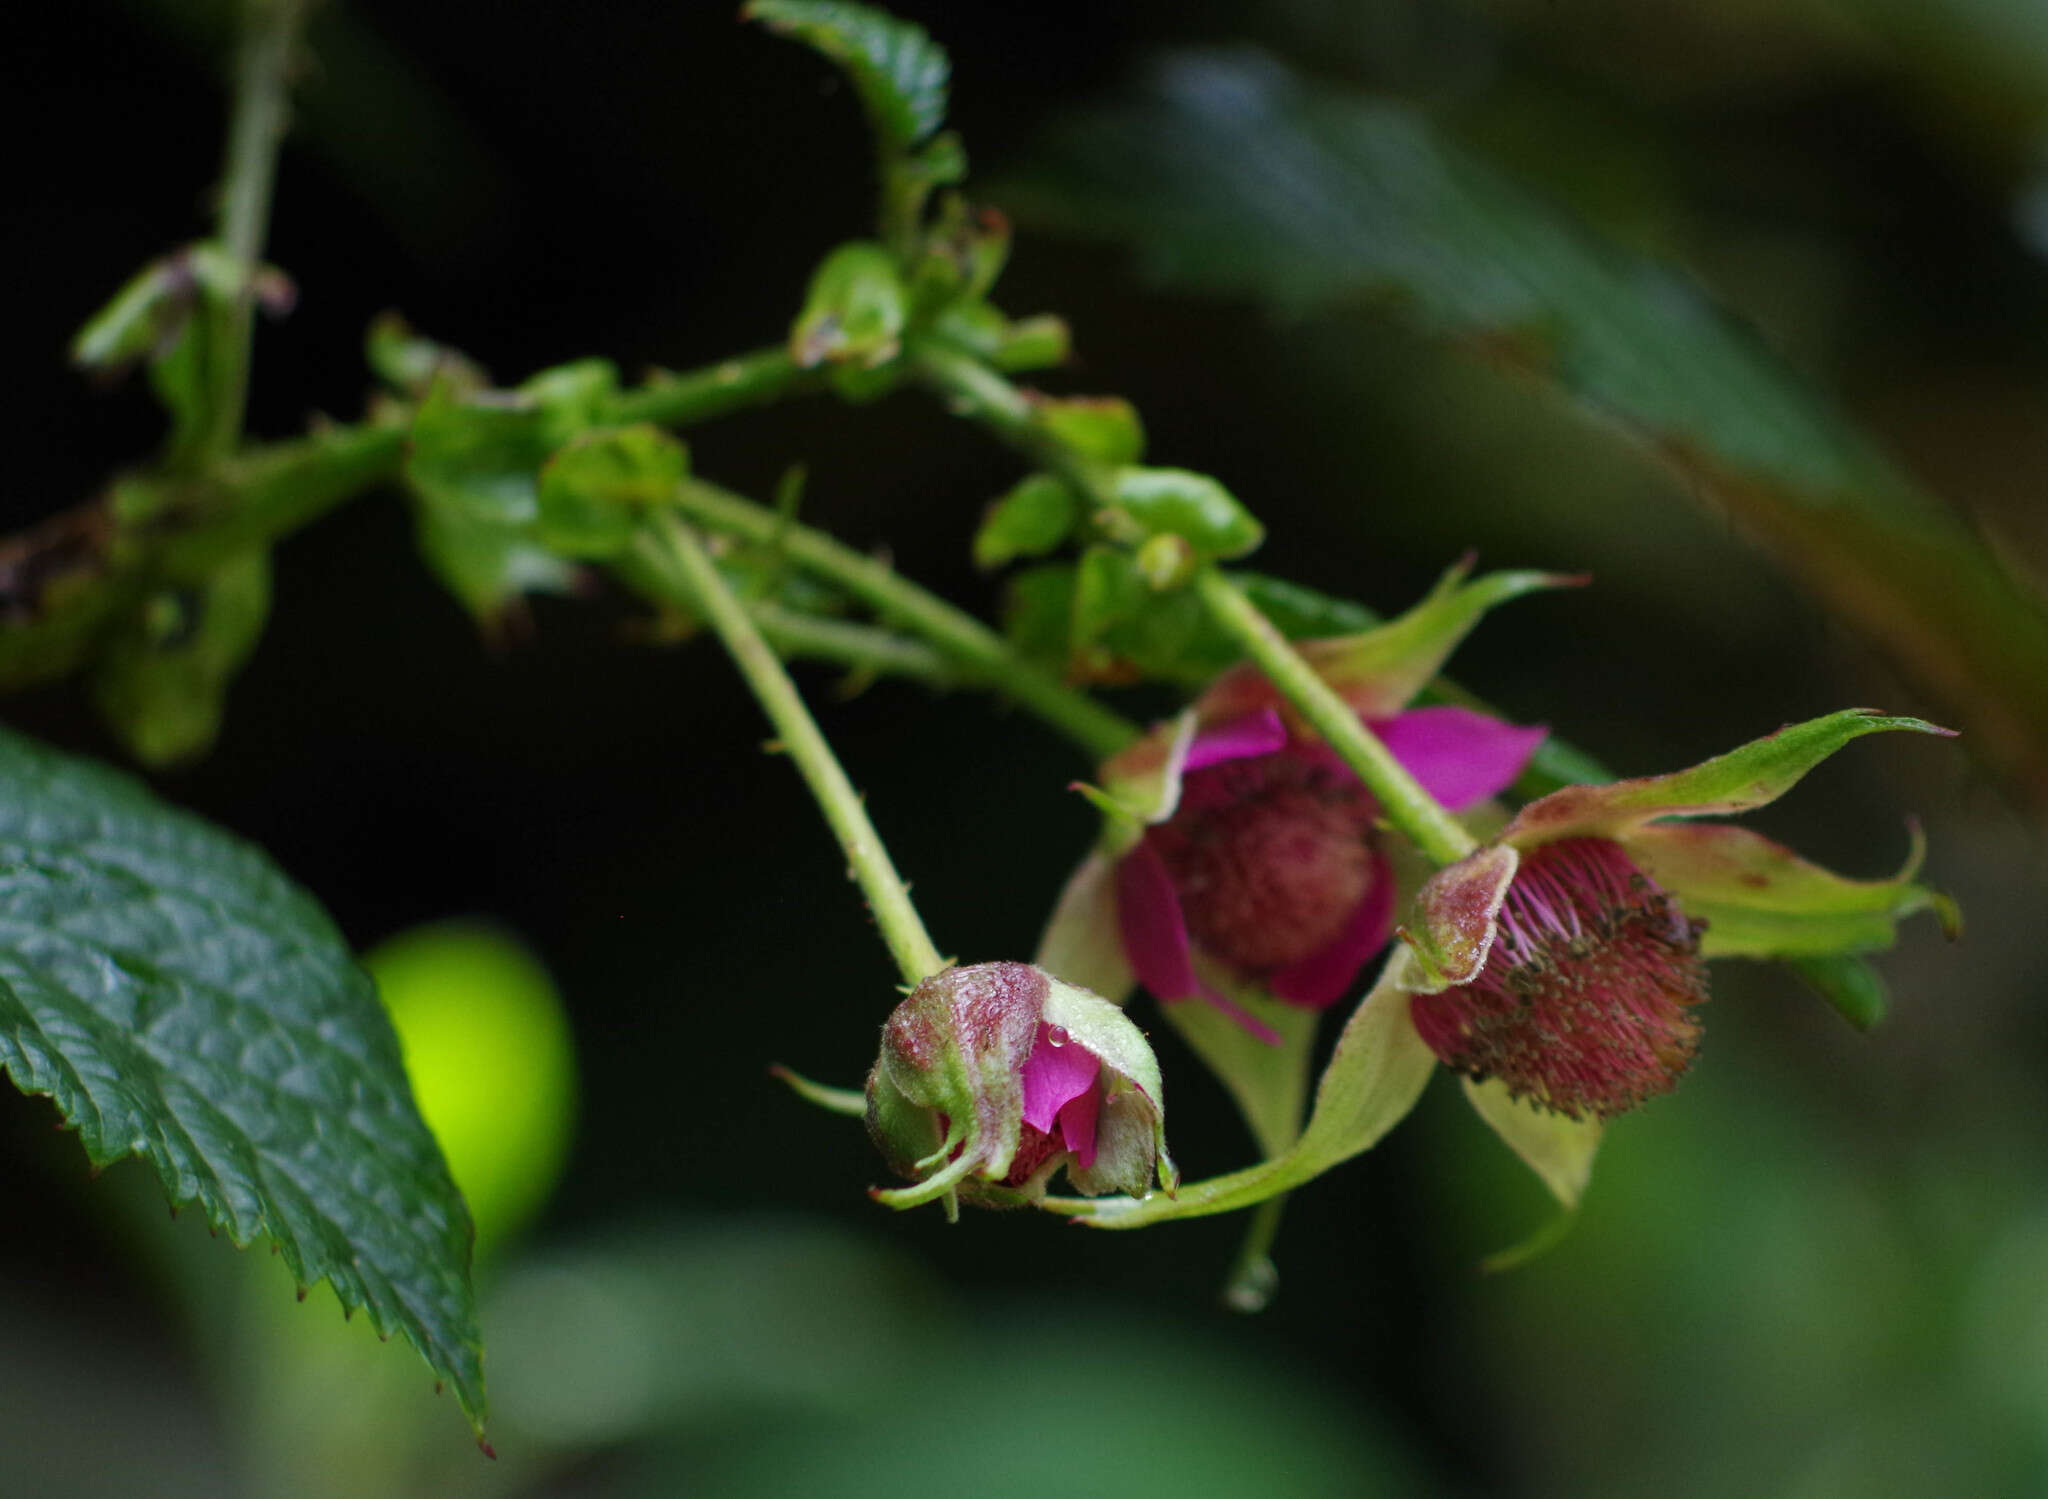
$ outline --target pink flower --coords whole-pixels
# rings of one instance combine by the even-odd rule
[[[1469,982],[1413,998],[1411,1012],[1416,1031],[1441,1061],[1472,1078],[1498,1078],[1512,1093],[1567,1115],[1609,1117],[1674,1088],[1694,1057],[1700,1029],[1689,1009],[1708,998],[1708,971],[1699,951],[1706,922],[1693,920],[1609,838],[1576,838],[1539,845],[1520,862],[1498,913],[1494,939],[1481,972]]]
[[[900,1208],[942,1199],[951,1211],[960,1199],[994,1208],[1019,1206],[1043,1198],[1050,1179],[1063,1168],[1075,1189],[1087,1194],[1144,1192],[1153,1180],[1169,1187],[1177,1178],[1164,1143],[1162,1089],[1156,1061],[1142,1033],[1110,1002],[1022,963],[998,962],[951,968],[924,981],[897,1007],[883,1027],[881,1050],[865,1087],[868,1131],[891,1168],[914,1185],[875,1192],[876,1199]]]
[[[1361,968],[1390,938],[1397,891],[1389,847],[1374,798],[1256,668],[1246,663],[1221,674],[1179,718],[1157,728],[1101,767],[1101,788],[1081,787],[1106,815],[1102,839],[1065,889],[1040,946],[1039,965],[1115,999],[1140,981],[1169,1006],[1202,997],[1265,1041],[1276,1032],[1223,991],[1241,985],[1303,1010],[1327,1009],[1350,990]],[[1470,808],[1512,783],[1547,734],[1542,727],[1517,727],[1460,706],[1409,706],[1478,619],[1506,599],[1583,580],[1536,572],[1502,572],[1471,579],[1468,558],[1407,613],[1358,634],[1296,642],[1297,651],[1437,800],[1454,812]]]
[[[1409,1009],[1416,1033],[1436,1058],[1475,1081],[1492,1081],[1544,1111],[1577,1120],[1609,1118],[1673,1088],[1692,1061],[1699,1034],[1692,1008],[1707,998],[1707,958],[1738,956],[1806,960],[1882,949],[1904,916],[1931,909],[1951,931],[1957,919],[1952,901],[1914,882],[1920,849],[1892,879],[1856,881],[1833,873],[1742,827],[1695,820],[1765,806],[1853,737],[1884,730],[1949,733],[1919,720],[1848,710],[1784,729],[1684,771],[1594,786],[1570,786],[1528,804],[1485,847],[1434,874],[1418,893],[1414,921],[1401,929],[1420,970]]]
[[[1378,805],[1341,760],[1320,741],[1291,734],[1275,708],[1265,707],[1194,732],[1180,765],[1178,794],[1168,815],[1150,825],[1115,865],[1115,897],[1123,949],[1138,978],[1168,1004],[1199,996],[1230,1006],[1195,973],[1196,952],[1297,1007],[1324,1009],[1347,994],[1362,967],[1391,937],[1396,883],[1378,831]],[[1367,722],[1424,787],[1450,810],[1462,811],[1511,784],[1545,735],[1545,729],[1516,727],[1460,707],[1426,707]]]

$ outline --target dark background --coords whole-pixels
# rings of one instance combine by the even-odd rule
[[[1964,896],[1973,932],[1960,952],[1915,927],[1894,963],[1895,1023],[1860,1040],[1773,969],[1726,969],[1699,1078],[1648,1113],[1576,1238],[1521,1276],[1480,1281],[1471,1265],[1540,1220],[1543,1205],[1441,1084],[1415,1123],[1290,1206],[1278,1303],[1254,1321],[1212,1309],[1239,1225],[1211,1220],[1133,1237],[1086,1234],[1043,1219],[880,1214],[860,1193],[879,1171],[857,1129],[799,1106],[763,1078],[770,1059],[849,1084],[867,1064],[892,977],[827,839],[736,680],[708,643],[668,652],[632,642],[618,600],[538,600],[527,637],[493,648],[419,565],[398,494],[355,501],[280,548],[274,614],[211,756],[159,789],[266,847],[363,946],[445,914],[485,914],[519,934],[555,974],[574,1024],[584,1095],[573,1160],[533,1241],[543,1251],[654,1218],[805,1213],[919,1263],[975,1317],[1086,1303],[1090,1364],[1116,1360],[1126,1327],[1163,1329],[1306,1390],[1428,1493],[1620,1493],[1654,1470],[1678,1492],[1833,1493],[1831,1473],[2019,1486],[2044,1481],[2044,1406],[1924,1417],[1926,1441],[1896,1437],[1891,1374],[1967,1384],[1975,1303],[2038,1218],[2044,1066],[2038,837],[1959,754],[1932,742],[1860,744],[1763,821],[1818,857],[1875,874],[1900,856],[1904,812],[1929,820],[1935,879]],[[1598,231],[1679,260],[1941,492],[2026,545],[2041,529],[2048,279],[2026,226],[2043,117],[1989,5],[1928,7],[1939,49],[1865,5],[1847,43],[1806,10],[1723,4],[1656,21],[1623,6],[1217,4],[909,6],[955,57],[955,120],[983,180],[1017,168],[1044,126],[1171,43],[1257,40],[1334,80],[1417,99]],[[811,54],[734,23],[727,5],[327,4],[278,188],[269,255],[298,281],[298,310],[259,334],[251,428],[267,438],[362,411],[364,326],[392,306],[508,381],[581,354],[683,369],[779,339],[812,263],[866,223],[868,155],[852,98]],[[1144,411],[1155,460],[1221,475],[1269,525],[1261,568],[1392,610],[1470,544],[1491,564],[1595,570],[1593,589],[1514,605],[1460,654],[1459,673],[1515,717],[1552,723],[1626,773],[1664,768],[1851,701],[1933,712],[1649,460],[1532,389],[1373,315],[1301,320],[1151,292],[1122,257],[1025,228],[998,296],[1008,310],[1066,314],[1080,355],[1049,387],[1124,393]],[[63,364],[69,335],[144,259],[205,231],[223,114],[217,18],[201,8],[82,1],[17,13],[0,66],[9,171],[10,529],[63,507],[152,450],[158,422],[142,390],[94,391]],[[1094,819],[1064,785],[1088,768],[1038,724],[984,702],[885,683],[842,703],[815,671],[803,678],[944,948],[970,960],[1024,955]],[[175,1465],[233,1464],[239,1418],[205,1402],[208,1330],[181,1325],[126,1217],[111,1216],[42,1102],[0,1097],[1,1277],[43,1305],[117,1436],[66,1492],[92,1493],[171,1402]],[[984,614],[1001,588],[966,564],[973,521],[1018,472],[1012,459],[914,393],[859,411],[819,397],[689,434],[697,469],[757,495],[793,460],[810,466],[806,516]],[[1742,1385],[1822,1335],[1780,1319],[1741,1344],[1725,1309],[1772,1301],[1753,1276],[1792,1276],[1786,1305],[1823,1305],[1861,1254],[1903,1257],[1930,1301],[1815,1316],[1840,1347],[1807,1375],[1783,1428],[1760,1426]],[[1244,1148],[1219,1093],[1161,1029],[1177,1155],[1198,1174],[1238,1164]],[[8,721],[72,750],[117,758],[75,683],[15,698]],[[1782,1194],[1802,1259],[1708,1248]],[[1807,1151],[1869,1211],[1865,1223],[1804,1178]],[[595,1456],[564,1484],[640,1472]],[[1004,1346],[992,1338],[970,1372],[1000,1381]],[[687,1458],[674,1492],[719,1492]]]

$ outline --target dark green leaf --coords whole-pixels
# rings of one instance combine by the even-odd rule
[[[150,1162],[174,1204],[194,1202],[241,1247],[268,1236],[301,1286],[329,1280],[346,1310],[365,1309],[381,1334],[402,1333],[455,1389],[474,1425],[485,1418],[481,1352],[470,1279],[471,1220],[408,1088],[398,1045],[369,980],[326,915],[253,847],[157,801],[129,779],[0,732],[0,1065],[25,1092],[50,1095],[97,1167],[133,1154]]]
[[[879,140],[897,152],[907,151],[938,129],[946,114],[949,67],[947,56],[921,27],[866,6],[835,0],[752,0],[743,14],[810,45],[844,69],[852,79]]]
[[[1051,139],[1043,173],[1007,200],[1084,233],[1130,241],[1160,278],[1191,289],[1257,297],[1296,312],[1382,301],[1426,329],[1507,360],[1626,429],[1689,476],[1816,592],[1943,698],[1979,747],[2039,800],[2048,800],[2048,606],[1988,552],[1963,523],[1908,479],[1845,420],[1678,273],[1611,249],[1445,139],[1414,108],[1302,83],[1278,63],[1252,52],[1183,54],[1166,60],[1132,102],[1081,117]]]
[[[990,570],[1021,557],[1041,556],[1059,546],[1067,538],[1079,516],[1080,502],[1071,487],[1056,477],[1043,473],[1027,476],[993,505],[973,540],[973,555],[977,566]]]

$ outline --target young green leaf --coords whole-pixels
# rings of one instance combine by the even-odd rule
[[[370,982],[328,916],[254,848],[156,800],[128,778],[0,731],[0,1066],[23,1091],[50,1096],[96,1167],[137,1155],[153,1166],[174,1205],[193,1202],[240,1247],[267,1236],[302,1287],[327,1279],[346,1310],[365,1309],[380,1334],[402,1333],[451,1386],[479,1432],[485,1415],[480,1339],[470,1278],[470,1216],[412,1099],[398,1045]]]
[[[743,15],[805,43],[843,68],[853,81],[876,134],[886,148],[905,153],[936,131],[945,119],[950,64],[946,55],[921,27],[869,7],[840,0],[752,0]]]
[[[1059,546],[1067,538],[1079,516],[1080,501],[1066,481],[1041,473],[1026,476],[991,507],[973,541],[974,562],[982,569],[994,569],[1021,557],[1041,556]]]

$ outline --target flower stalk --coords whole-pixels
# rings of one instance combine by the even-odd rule
[[[781,748],[792,758],[841,848],[905,982],[914,986],[948,966],[932,942],[912,900],[860,798],[781,663],[690,527],[672,515],[655,516],[638,544],[649,563],[677,574],[687,585],[777,732]]]
[[[699,525],[752,543],[781,549],[794,563],[839,586],[874,609],[886,621],[897,623],[923,638],[973,678],[1000,689],[1095,758],[1106,758],[1138,739],[1138,729],[1123,718],[1018,657],[1006,641],[991,628],[899,575],[892,567],[770,509],[694,477],[681,486],[677,507]]]
[[[1454,863],[1476,846],[1471,836],[1390,752],[1337,692],[1328,685],[1232,580],[1212,565],[1198,571],[1193,585],[1211,616],[1239,642],[1272,683],[1307,720],[1375,796],[1388,820],[1438,866]]]

